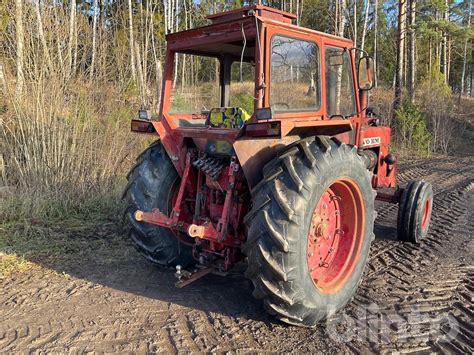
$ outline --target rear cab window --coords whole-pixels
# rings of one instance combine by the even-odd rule
[[[270,66],[270,105],[276,112],[305,111],[315,111],[319,110],[321,103],[320,76],[319,48],[316,43],[311,41],[290,37],[274,34],[271,39]]]

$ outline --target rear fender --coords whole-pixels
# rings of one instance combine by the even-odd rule
[[[282,138],[242,139],[233,143],[233,146],[239,161],[241,165],[249,187],[251,190],[263,177],[263,166],[271,160],[283,149],[290,144],[300,139],[300,136],[289,136]]]

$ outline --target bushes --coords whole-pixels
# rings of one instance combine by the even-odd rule
[[[442,74],[437,69],[427,73],[420,85],[417,94],[419,104],[425,115],[429,129],[432,135],[432,151],[444,154],[447,154],[454,146],[454,139],[459,128],[459,124],[456,120],[454,111],[455,109],[453,96],[450,88],[445,82]]]
[[[400,107],[395,112],[395,135],[394,140],[398,146],[398,148],[406,152],[414,152],[419,155],[427,155],[431,152],[432,135],[428,130],[424,114],[414,105],[408,101],[404,101]]]
[[[461,134],[462,124],[458,120],[459,113],[463,111],[463,106],[456,107],[454,97],[449,87],[444,81],[443,75],[435,69],[424,76],[417,88],[415,95],[415,102],[403,101],[398,110],[392,112],[393,100],[393,91],[385,88],[377,88],[371,94],[371,100],[375,106],[380,107],[382,123],[393,128],[393,135],[392,140],[395,145],[395,150],[423,155],[434,153],[448,154],[456,148],[457,141],[455,137]]]

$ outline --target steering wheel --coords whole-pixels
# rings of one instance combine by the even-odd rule
[[[283,106],[286,106],[286,109],[290,109],[290,107],[287,103],[283,102],[278,102],[271,105],[274,106],[281,106],[279,105]]]

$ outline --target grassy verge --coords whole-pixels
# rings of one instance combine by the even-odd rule
[[[36,267],[46,267],[59,270],[68,263],[84,259],[90,252],[91,246],[96,250],[103,250],[110,249],[111,237],[120,234],[120,217],[121,211],[120,190],[118,187],[108,192],[75,199],[32,196],[27,194],[12,194],[0,197],[0,218],[2,222],[0,226],[0,278],[4,278],[15,272],[19,272]],[[103,252],[102,262],[107,262],[107,253]]]

